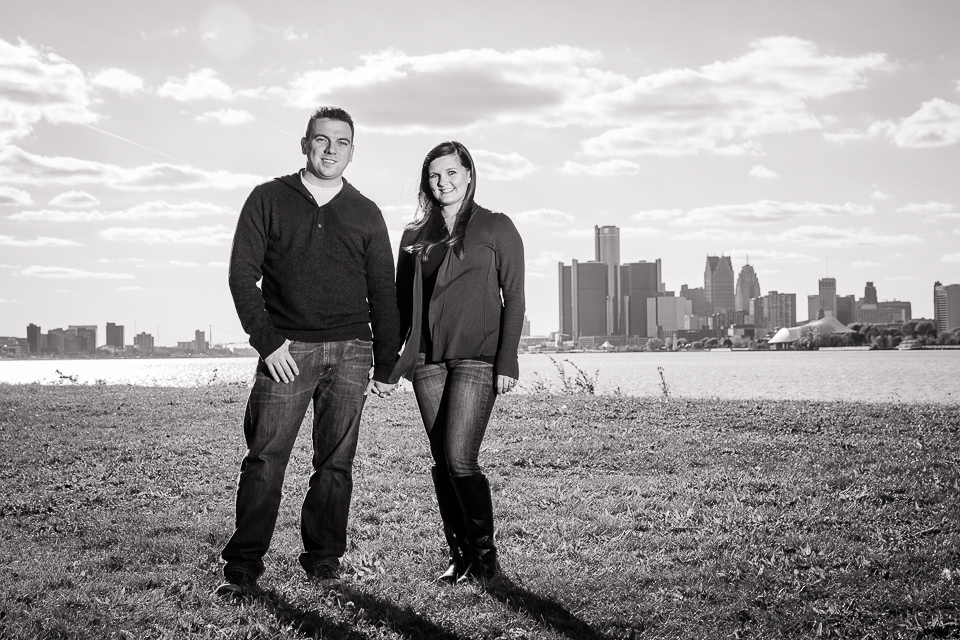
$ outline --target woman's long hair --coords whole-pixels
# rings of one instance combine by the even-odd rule
[[[420,216],[408,225],[406,229],[418,231],[413,243],[403,249],[413,254],[426,256],[433,247],[441,243],[452,249],[459,258],[463,256],[463,240],[466,229],[473,212],[477,177],[475,166],[471,155],[464,145],[455,141],[447,141],[439,144],[429,151],[422,164],[418,199]],[[470,174],[470,181],[466,189],[466,193],[460,204],[457,217],[452,232],[447,235],[444,222],[441,203],[434,199],[430,186],[429,171],[430,164],[439,157],[455,155],[461,164]]]

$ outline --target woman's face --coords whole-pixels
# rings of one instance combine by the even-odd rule
[[[462,201],[466,194],[471,178],[470,172],[461,165],[459,158],[455,155],[446,155],[433,160],[428,167],[428,174],[430,189],[435,200],[444,206],[457,204]]]

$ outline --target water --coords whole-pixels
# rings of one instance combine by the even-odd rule
[[[661,367],[670,396],[733,399],[777,399],[960,403],[960,351],[922,351],[727,352],[589,353],[520,356],[521,392],[539,381],[549,388],[560,389],[561,381],[554,362],[563,365],[570,376],[577,374],[570,362],[596,380],[597,393],[621,392],[627,395],[660,396],[662,392]],[[90,360],[0,360],[0,383],[75,384],[121,384],[192,387],[213,384],[252,384],[256,358],[192,358],[188,359]]]

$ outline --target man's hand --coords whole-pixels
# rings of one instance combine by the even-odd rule
[[[506,393],[513,389],[517,382],[517,379],[502,375],[498,375],[497,379],[496,388],[497,393],[501,395]]]
[[[392,384],[382,383],[371,379],[366,388],[364,395],[369,395],[371,392],[381,398],[389,397],[393,390],[396,388],[397,384]]]
[[[279,348],[263,360],[272,378],[277,382],[288,383],[294,381],[295,375],[299,375],[299,370],[294,359],[289,353],[288,346],[291,342],[288,338]]]

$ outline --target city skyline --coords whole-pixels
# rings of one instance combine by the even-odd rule
[[[227,286],[229,244],[240,207],[253,185],[303,166],[298,138],[313,106],[338,103],[357,119],[356,154],[345,176],[382,208],[394,245],[415,211],[417,175],[425,151],[443,139],[459,139],[476,155],[479,203],[513,218],[526,244],[528,318],[537,336],[558,330],[556,263],[594,260],[594,226],[620,228],[620,264],[660,260],[667,290],[703,286],[705,256],[730,256],[737,275],[748,256],[763,291],[796,293],[800,317],[822,278],[836,279],[836,296],[861,296],[866,282],[874,282],[881,300],[911,301],[914,317],[934,317],[934,282],[960,283],[960,45],[952,31],[960,21],[960,4],[942,0],[916,5],[888,0],[865,3],[760,1],[654,3],[601,1],[590,6],[492,1],[479,8],[445,13],[420,0],[396,6],[358,0],[320,20],[288,0],[262,7],[244,2],[172,2],[111,6],[109,22],[84,3],[12,3],[0,27],[0,335],[22,337],[29,323],[51,328],[98,324],[101,338],[107,321],[156,336],[159,347],[190,341],[197,327],[212,328],[217,342],[245,343]]]

